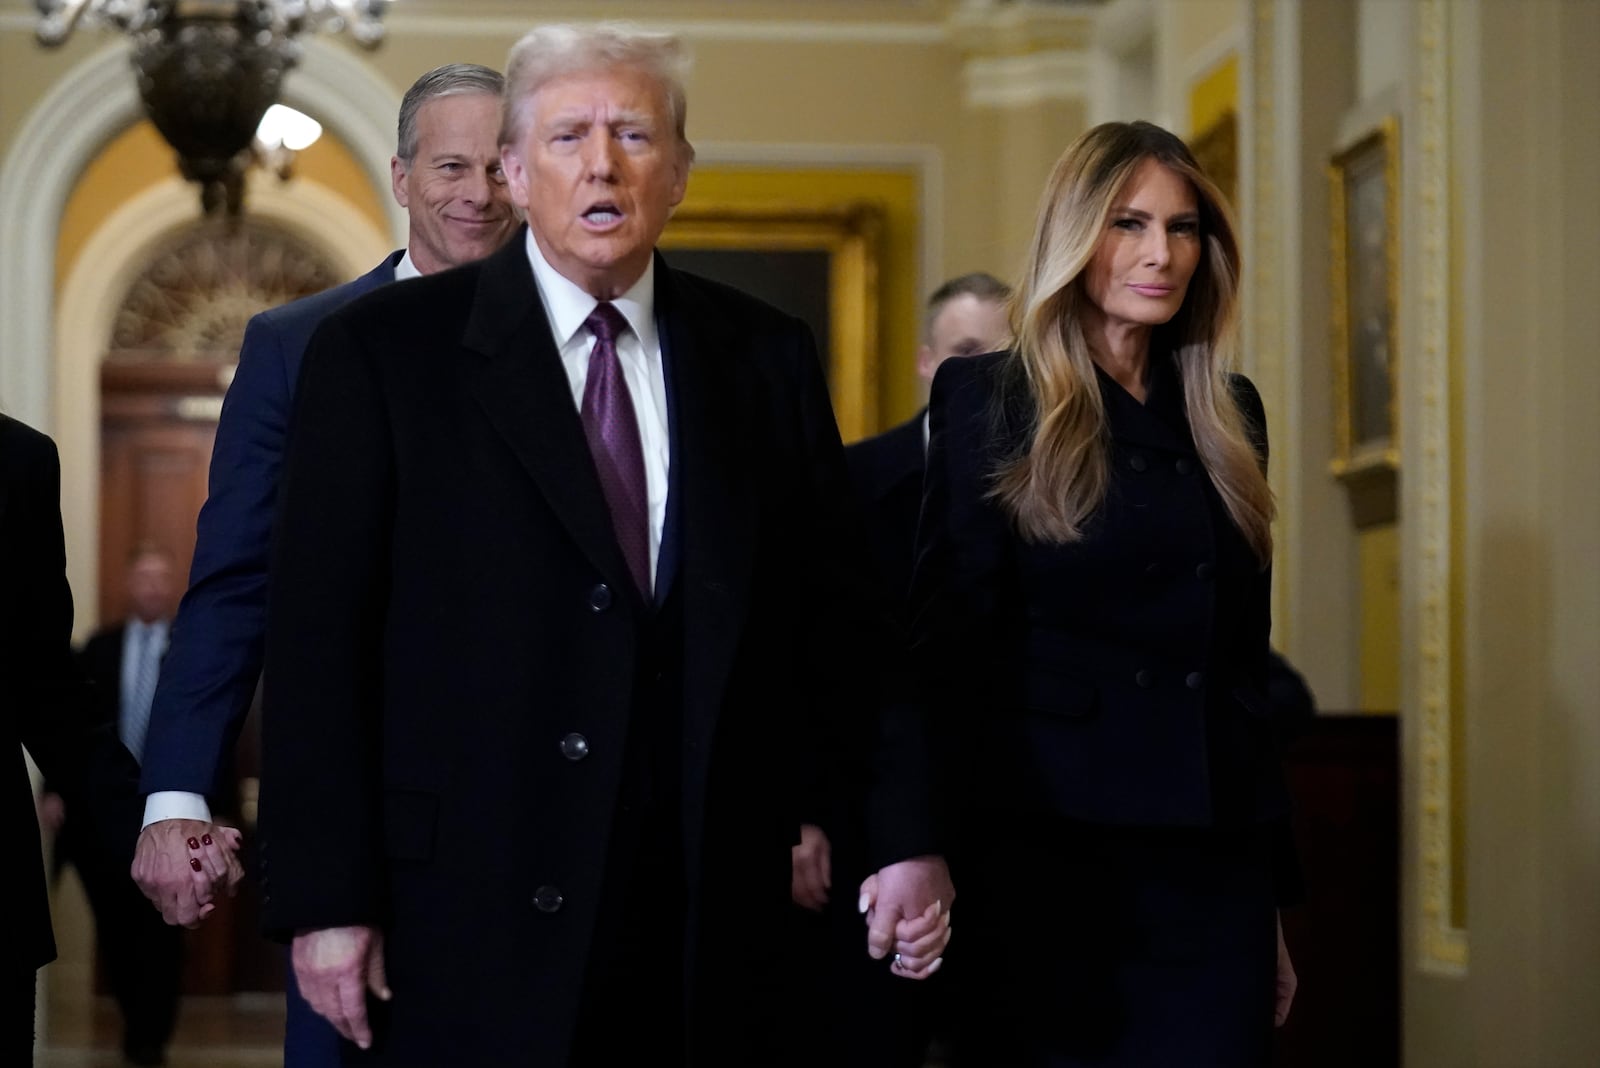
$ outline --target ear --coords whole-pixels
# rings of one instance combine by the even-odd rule
[[[521,152],[512,144],[501,144],[500,151],[502,170],[506,180],[511,202],[514,207],[525,210],[528,203],[528,174]]]
[[[692,164],[692,150],[686,142],[680,140],[674,170],[674,179],[670,194],[669,206],[674,208],[680,205],[686,194],[687,184]]]
[[[409,173],[407,165],[397,156],[391,156],[391,184],[393,196],[399,205],[404,208],[409,207],[406,186],[406,179]]]
[[[931,382],[938,365],[934,351],[930,346],[925,343],[919,346],[916,358],[916,367],[919,377],[927,382]]]

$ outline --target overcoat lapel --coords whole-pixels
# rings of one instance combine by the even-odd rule
[[[738,435],[739,420],[747,414],[737,390],[742,340],[725,322],[725,310],[714,306],[657,258],[657,315],[670,353],[670,388],[675,398],[674,500],[670,502],[680,532],[677,577],[684,609],[684,725],[685,756],[684,797],[686,869],[696,879],[699,872],[700,816],[704,813],[707,761],[749,601],[756,536],[756,492],[750,481],[748,446]]]
[[[525,242],[519,235],[485,261],[462,344],[489,359],[473,387],[475,396],[494,428],[532,478],[571,537],[616,593],[638,602],[638,594],[620,550],[579,417],[527,258]]]

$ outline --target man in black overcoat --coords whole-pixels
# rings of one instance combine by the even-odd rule
[[[900,952],[909,977],[928,974],[947,937],[941,912],[953,897],[928,810],[914,730],[878,712],[867,658],[888,647],[875,630],[876,589],[860,548],[839,440],[813,341],[801,322],[734,290],[672,269],[653,249],[689,178],[681,58],[673,38],[602,26],[539,28],[509,58],[502,156],[510,189],[530,227],[482,263],[378,290],[327,317],[305,355],[279,503],[269,611],[261,825],[266,924],[293,943],[292,962],[306,999],[347,1037],[346,1062],[388,1065],[785,1064],[794,947],[784,939],[794,845],[817,737],[870,750],[875,765],[871,854],[879,875],[872,922],[875,953]]]

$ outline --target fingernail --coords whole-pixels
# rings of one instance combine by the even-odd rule
[[[875,960],[882,960],[887,952],[875,946],[870,946],[868,951],[871,958]]]
[[[870,902],[869,895],[863,891],[858,900],[858,912],[862,914],[866,913],[869,907]]]
[[[187,840],[188,847],[192,850],[198,850],[200,847],[200,843],[195,837],[191,836]]]
[[[931,975],[937,972],[942,966],[942,955],[929,965],[926,974]]]
[[[202,864],[197,858],[190,858],[190,865],[195,872],[200,872],[202,869]]]
[[[203,835],[201,840],[204,845],[209,846],[213,844],[212,837],[208,834]]]

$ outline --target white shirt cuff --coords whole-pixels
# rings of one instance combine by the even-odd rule
[[[156,791],[147,796],[142,828],[159,821],[173,819],[189,819],[210,823],[212,819],[209,807],[203,795],[178,791]]]

